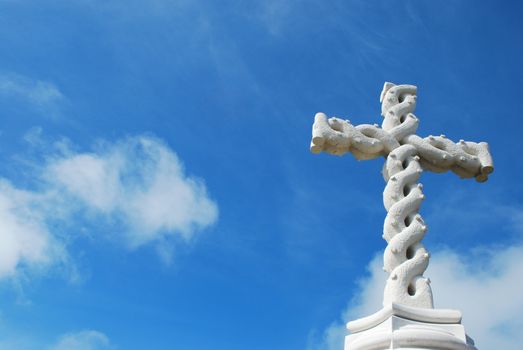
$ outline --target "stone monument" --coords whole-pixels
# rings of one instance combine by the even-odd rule
[[[416,85],[397,85],[386,82],[379,100],[382,104],[381,113],[384,119],[381,128],[377,124],[353,126],[350,121],[337,118],[329,118],[323,113],[316,113],[312,134],[311,151],[315,153],[325,152],[330,154],[339,155],[350,152],[359,160],[373,159],[382,156],[386,158],[382,173],[386,183],[383,200],[387,214],[384,222],[383,237],[388,243],[384,253],[384,270],[389,273],[383,297],[383,308],[375,314],[348,323],[347,328],[353,333],[345,337],[345,350],[421,349],[471,350],[475,348],[472,339],[467,336],[461,322],[461,313],[456,310],[434,309],[429,279],[423,276],[431,257],[421,242],[427,230],[427,226],[418,211],[424,196],[418,179],[423,171],[444,172],[450,170],[462,178],[474,178],[479,182],[485,182],[494,169],[487,142],[478,143],[461,140],[456,144],[443,135],[423,138],[415,134],[419,123],[418,118],[413,114],[416,104]]]

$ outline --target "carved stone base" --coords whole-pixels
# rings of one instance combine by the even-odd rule
[[[472,339],[467,336],[461,321],[461,313],[456,310],[414,308],[396,304],[391,304],[374,314],[348,323],[347,328],[353,333],[345,337],[345,350],[374,350],[399,349],[412,350],[416,349],[449,350],[477,350]]]

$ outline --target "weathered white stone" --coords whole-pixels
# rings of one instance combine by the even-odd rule
[[[391,304],[371,316],[347,323],[347,328],[353,333],[345,337],[345,349],[356,350],[366,350],[405,349],[414,350],[418,349],[449,350],[476,350],[473,340],[466,335],[464,328],[461,324],[461,312],[454,310],[415,308],[397,304]]]
[[[424,169],[435,172],[452,171],[462,178],[474,178],[479,182],[485,182],[494,169],[492,159],[486,142],[475,143],[461,140],[457,143],[451,141],[444,135],[422,138],[415,134],[420,120],[413,114],[416,104],[416,87],[412,85],[397,85],[386,82],[380,97],[382,105],[381,113],[384,118],[381,129],[377,124],[353,126],[348,120],[329,118],[323,113],[316,114],[312,132],[311,151],[315,153],[325,152],[330,154],[339,155],[350,152],[359,160],[376,158],[382,156],[386,158],[382,174],[387,183],[383,195],[383,202],[387,212],[384,224],[383,237],[388,243],[384,253],[384,270],[389,273],[385,288],[383,301],[384,309],[374,315],[348,324],[348,328],[355,334],[347,337],[346,350],[402,348],[447,349],[456,350],[475,349],[456,318],[452,318],[455,312],[447,310],[433,310],[433,301],[429,278],[422,277],[428,265],[430,256],[421,242],[427,230],[427,226],[419,213],[419,207],[425,198],[418,180]]]
[[[315,153],[325,152],[330,154],[339,155],[350,152],[358,159],[372,159],[382,156],[387,158],[382,173],[387,182],[383,195],[383,200],[387,213],[384,224],[383,237],[388,243],[384,255],[384,270],[390,273],[385,289],[383,304],[399,303],[416,307],[433,308],[432,294],[428,279],[422,277],[429,263],[429,255],[421,242],[427,230],[427,226],[417,211],[425,198],[418,180],[423,170],[438,172],[452,171],[463,178],[475,178],[480,182],[486,181],[493,170],[493,162],[486,143],[466,142],[462,140],[457,143],[450,141],[445,135],[422,138],[415,134],[420,120],[413,114],[416,104],[416,87],[412,85],[395,85],[391,83],[385,83],[381,95],[383,123],[381,129],[376,125],[363,125],[353,126],[349,121],[336,118],[329,118],[323,113],[316,113],[312,134],[311,151]]]

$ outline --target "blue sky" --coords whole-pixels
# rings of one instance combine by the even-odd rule
[[[523,41],[522,6],[515,1],[411,1],[389,2],[351,1],[222,1],[114,0],[32,1],[0,0],[0,283],[0,349],[94,350],[107,349],[151,349],[206,350],[262,349],[341,350],[344,322],[379,310],[382,290],[381,252],[385,245],[381,238],[383,218],[381,160],[357,161],[348,154],[342,158],[308,152],[313,116],[318,111],[352,120],[353,124],[381,123],[379,96],[384,81],[418,85],[419,135],[444,134],[454,140],[489,141],[497,170],[483,185],[448,174],[423,174],[426,198],[421,212],[430,228],[424,244],[434,254],[427,274],[432,280],[436,306],[462,309],[466,329],[481,348],[516,349],[523,340],[520,330],[523,325],[523,187],[520,180],[523,124],[518,114],[523,108],[521,94]]]

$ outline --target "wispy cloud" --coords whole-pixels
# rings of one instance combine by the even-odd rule
[[[463,323],[467,332],[475,341],[478,348],[501,348],[511,350],[519,349],[523,341],[523,336],[519,330],[523,325],[523,286],[520,282],[523,278],[523,266],[521,262],[523,255],[523,245],[505,247],[493,246],[479,247],[468,252],[457,252],[449,249],[439,251],[434,254],[426,274],[432,280],[436,307],[460,309],[463,313]],[[386,276],[381,269],[381,256],[377,256],[370,263],[368,267],[370,275],[360,281],[358,291],[342,315],[343,322],[369,315],[381,309],[382,293]],[[337,321],[327,328],[318,342],[311,344],[310,349],[323,350],[338,350],[343,348],[343,338],[346,333],[344,323]]]
[[[181,161],[169,147],[158,139],[148,136],[131,137],[113,142],[100,142],[93,152],[75,152],[64,142],[49,155],[34,175],[40,182],[37,190],[26,190],[18,188],[9,180],[0,178],[0,278],[17,277],[27,271],[43,271],[54,265],[68,266],[70,262],[67,252],[67,242],[74,238],[74,233],[68,231],[70,227],[95,224],[100,230],[91,234],[94,239],[99,238],[101,233],[115,230],[123,234],[116,242],[123,242],[124,246],[133,248],[152,242],[164,242],[170,235],[188,241],[197,231],[215,223],[218,213],[217,204],[209,197],[203,180],[186,175]],[[170,259],[170,250],[165,248],[160,253],[162,258]]]
[[[270,34],[275,35],[280,35],[281,30],[283,25],[285,24],[285,20],[288,19],[290,13],[292,13],[294,7],[296,6],[295,1],[276,1],[271,0],[260,3],[259,11],[256,11],[258,18],[266,27]]]
[[[55,344],[48,348],[50,350],[108,350],[114,348],[110,343],[109,338],[104,334],[98,331],[92,330],[84,330],[79,332],[69,333],[61,336]]]
[[[19,100],[25,103],[46,117],[55,118],[60,117],[62,106],[67,101],[65,97],[57,87],[51,82],[39,80],[12,73],[0,73],[0,98],[5,99],[10,99]]]

